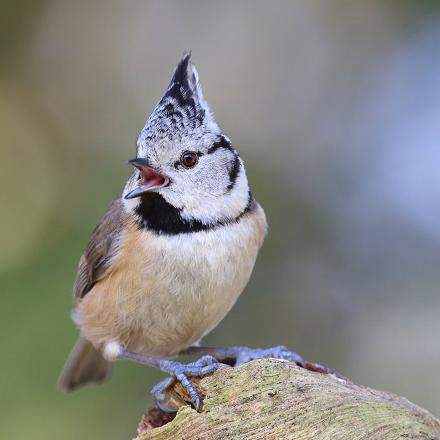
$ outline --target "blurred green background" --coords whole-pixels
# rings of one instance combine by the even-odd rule
[[[207,98],[220,124],[244,157],[252,187],[268,216],[270,231],[251,281],[235,308],[205,342],[209,344],[287,345],[308,359],[333,367],[359,383],[396,392],[440,415],[440,299],[439,295],[440,227],[440,2],[436,1],[214,1],[1,1],[0,26],[0,65],[1,191],[0,242],[1,307],[0,438],[90,438],[121,439],[133,437],[140,416],[151,404],[149,390],[162,374],[134,364],[118,363],[109,384],[68,395],[55,391],[56,378],[78,333],[69,318],[72,285],[78,260],[92,229],[131,171],[125,161],[133,156],[138,132],[164,90],[183,51],[191,48]]]

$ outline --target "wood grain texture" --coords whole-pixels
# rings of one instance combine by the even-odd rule
[[[309,440],[340,439],[355,440],[440,439],[440,421],[427,411],[413,404],[406,399],[390,393],[375,390],[330,376],[301,369],[293,363],[269,359],[250,362],[236,369],[225,367],[220,369],[212,376],[201,380],[200,385],[206,395],[203,411],[200,415],[186,404],[182,404],[175,418],[167,423],[167,418],[160,419],[160,415],[154,412],[147,413],[140,425],[137,440],[173,440],[234,439],[260,440],[293,439]],[[176,384],[171,391],[176,394],[182,393]]]

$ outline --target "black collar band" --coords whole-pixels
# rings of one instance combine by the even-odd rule
[[[181,210],[168,203],[160,194],[154,192],[142,195],[139,206],[135,209],[139,228],[144,228],[158,234],[169,235],[173,235],[191,233],[210,230],[238,222],[247,213],[255,209],[256,203],[250,191],[249,196],[248,203],[244,210],[236,217],[232,219],[229,218],[212,223],[206,224],[198,220],[188,220],[181,217]]]

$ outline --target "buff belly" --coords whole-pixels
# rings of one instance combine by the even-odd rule
[[[240,223],[229,225],[215,230],[172,236],[159,236],[130,226],[121,241],[120,247],[109,272],[93,288],[77,306],[74,315],[83,336],[100,349],[108,342],[118,342],[131,351],[158,357],[172,357],[202,338],[220,322],[234,304],[249,280],[258,252],[263,240],[266,226],[264,214],[258,216],[254,214],[241,218]]]

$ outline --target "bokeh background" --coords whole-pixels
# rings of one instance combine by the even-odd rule
[[[319,0],[285,1],[53,1],[11,0],[1,1],[0,26],[0,191],[1,195],[0,240],[1,305],[0,310],[0,438],[131,439],[140,416],[151,403],[149,390],[162,374],[131,363],[117,364],[110,384],[67,395],[55,391],[56,378],[78,333],[69,319],[70,294],[78,259],[94,226],[131,171],[125,161],[134,155],[136,136],[167,85],[175,65],[185,49],[192,49],[206,96],[220,124],[244,157],[253,189],[268,216],[270,232],[249,285],[234,309],[205,342],[210,344],[287,345],[307,358],[331,366],[359,383],[396,392],[440,415],[440,86],[440,1],[377,1]]]

